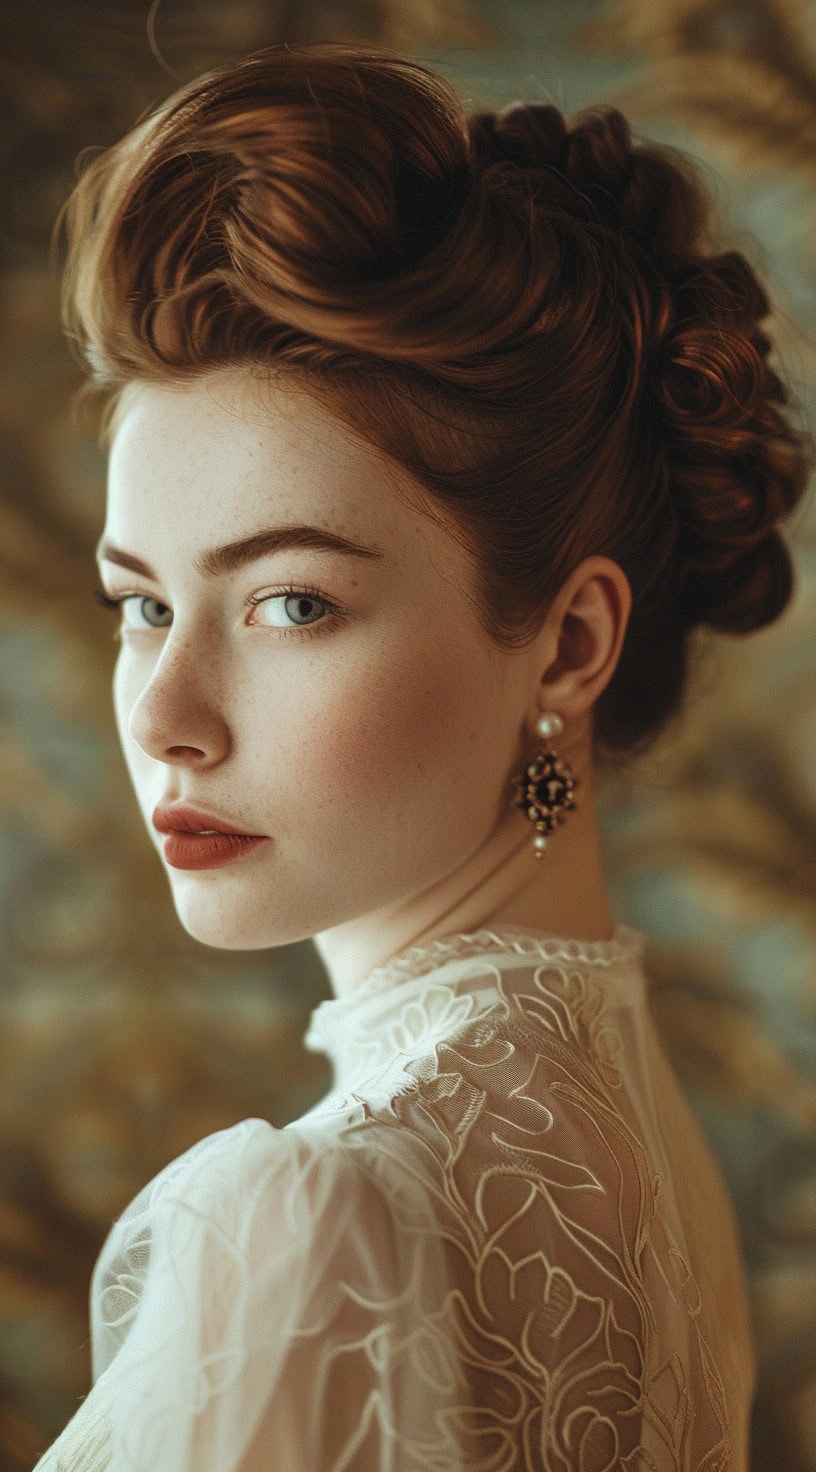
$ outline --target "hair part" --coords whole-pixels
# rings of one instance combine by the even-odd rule
[[[295,382],[413,477],[471,557],[481,626],[502,648],[519,648],[535,637],[566,578],[588,555],[607,555],[625,571],[634,598],[618,665],[593,710],[593,755],[608,763],[643,752],[685,705],[692,634],[698,627],[742,635],[776,620],[791,599],[794,564],[777,524],[797,507],[816,461],[816,440],[792,421],[792,396],[768,361],[772,341],[757,325],[772,310],[765,289],[741,252],[715,249],[712,200],[693,161],[669,145],[634,143],[626,117],[608,104],[586,108],[568,122],[553,104],[526,102],[468,115],[452,87],[431,69],[380,48],[333,43],[266,49],[189,82],[84,168],[54,227],[67,235],[61,302],[66,335],[89,376],[79,396],[101,401],[101,439],[109,444],[128,400],[128,385],[185,383],[216,368],[238,365]]]

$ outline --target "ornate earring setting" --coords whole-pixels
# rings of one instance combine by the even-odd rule
[[[575,810],[574,793],[580,782],[574,776],[570,766],[549,744],[513,781],[516,791],[514,804],[524,811],[537,830],[533,845],[535,859],[542,858],[547,845],[547,836],[566,820],[566,811]],[[560,734],[564,727],[563,719],[556,713],[545,713],[540,716],[536,724],[536,734],[546,739]]]

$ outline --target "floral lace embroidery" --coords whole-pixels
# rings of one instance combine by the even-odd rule
[[[573,942],[508,930],[456,935],[393,958],[352,995],[323,1004],[324,1034],[347,1073],[346,1085],[282,1131],[252,1119],[200,1142],[147,1185],[115,1225],[94,1272],[91,1327],[97,1384],[38,1472],[324,1472],[656,1472],[745,1472],[754,1364],[736,1228],[717,1168],[665,1061],[644,1007],[639,934],[620,926],[613,941]]]

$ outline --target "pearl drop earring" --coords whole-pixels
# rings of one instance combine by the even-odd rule
[[[541,859],[547,846],[547,837],[557,826],[565,821],[567,810],[575,810],[574,793],[580,782],[574,776],[570,765],[549,745],[513,780],[516,790],[515,803],[537,827],[533,845],[535,859]],[[536,722],[536,734],[545,739],[558,735],[564,728],[564,722],[556,712],[542,714]]]

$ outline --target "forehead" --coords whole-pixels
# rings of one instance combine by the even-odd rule
[[[253,460],[267,473],[271,463],[311,469],[316,475],[333,466],[384,472],[387,464],[376,448],[355,437],[349,428],[304,389],[284,382],[262,382],[248,372],[231,369],[210,373],[183,384],[133,384],[125,389],[111,442],[109,470],[114,480],[120,461],[125,460],[130,473],[146,460],[176,458],[175,467],[180,473],[189,459],[198,470],[211,461],[222,474],[240,458],[242,474]]]
[[[108,539],[135,552],[137,539],[146,556],[169,535],[174,543],[197,550],[255,530],[269,522],[311,522],[356,541],[389,549],[391,555],[411,553],[442,560],[447,572],[455,572],[461,553],[425,488],[301,386],[283,378],[261,379],[244,368],[218,369],[182,384],[133,384],[126,389],[113,427],[108,464],[108,501],[105,534]],[[422,515],[426,505],[435,516]]]

